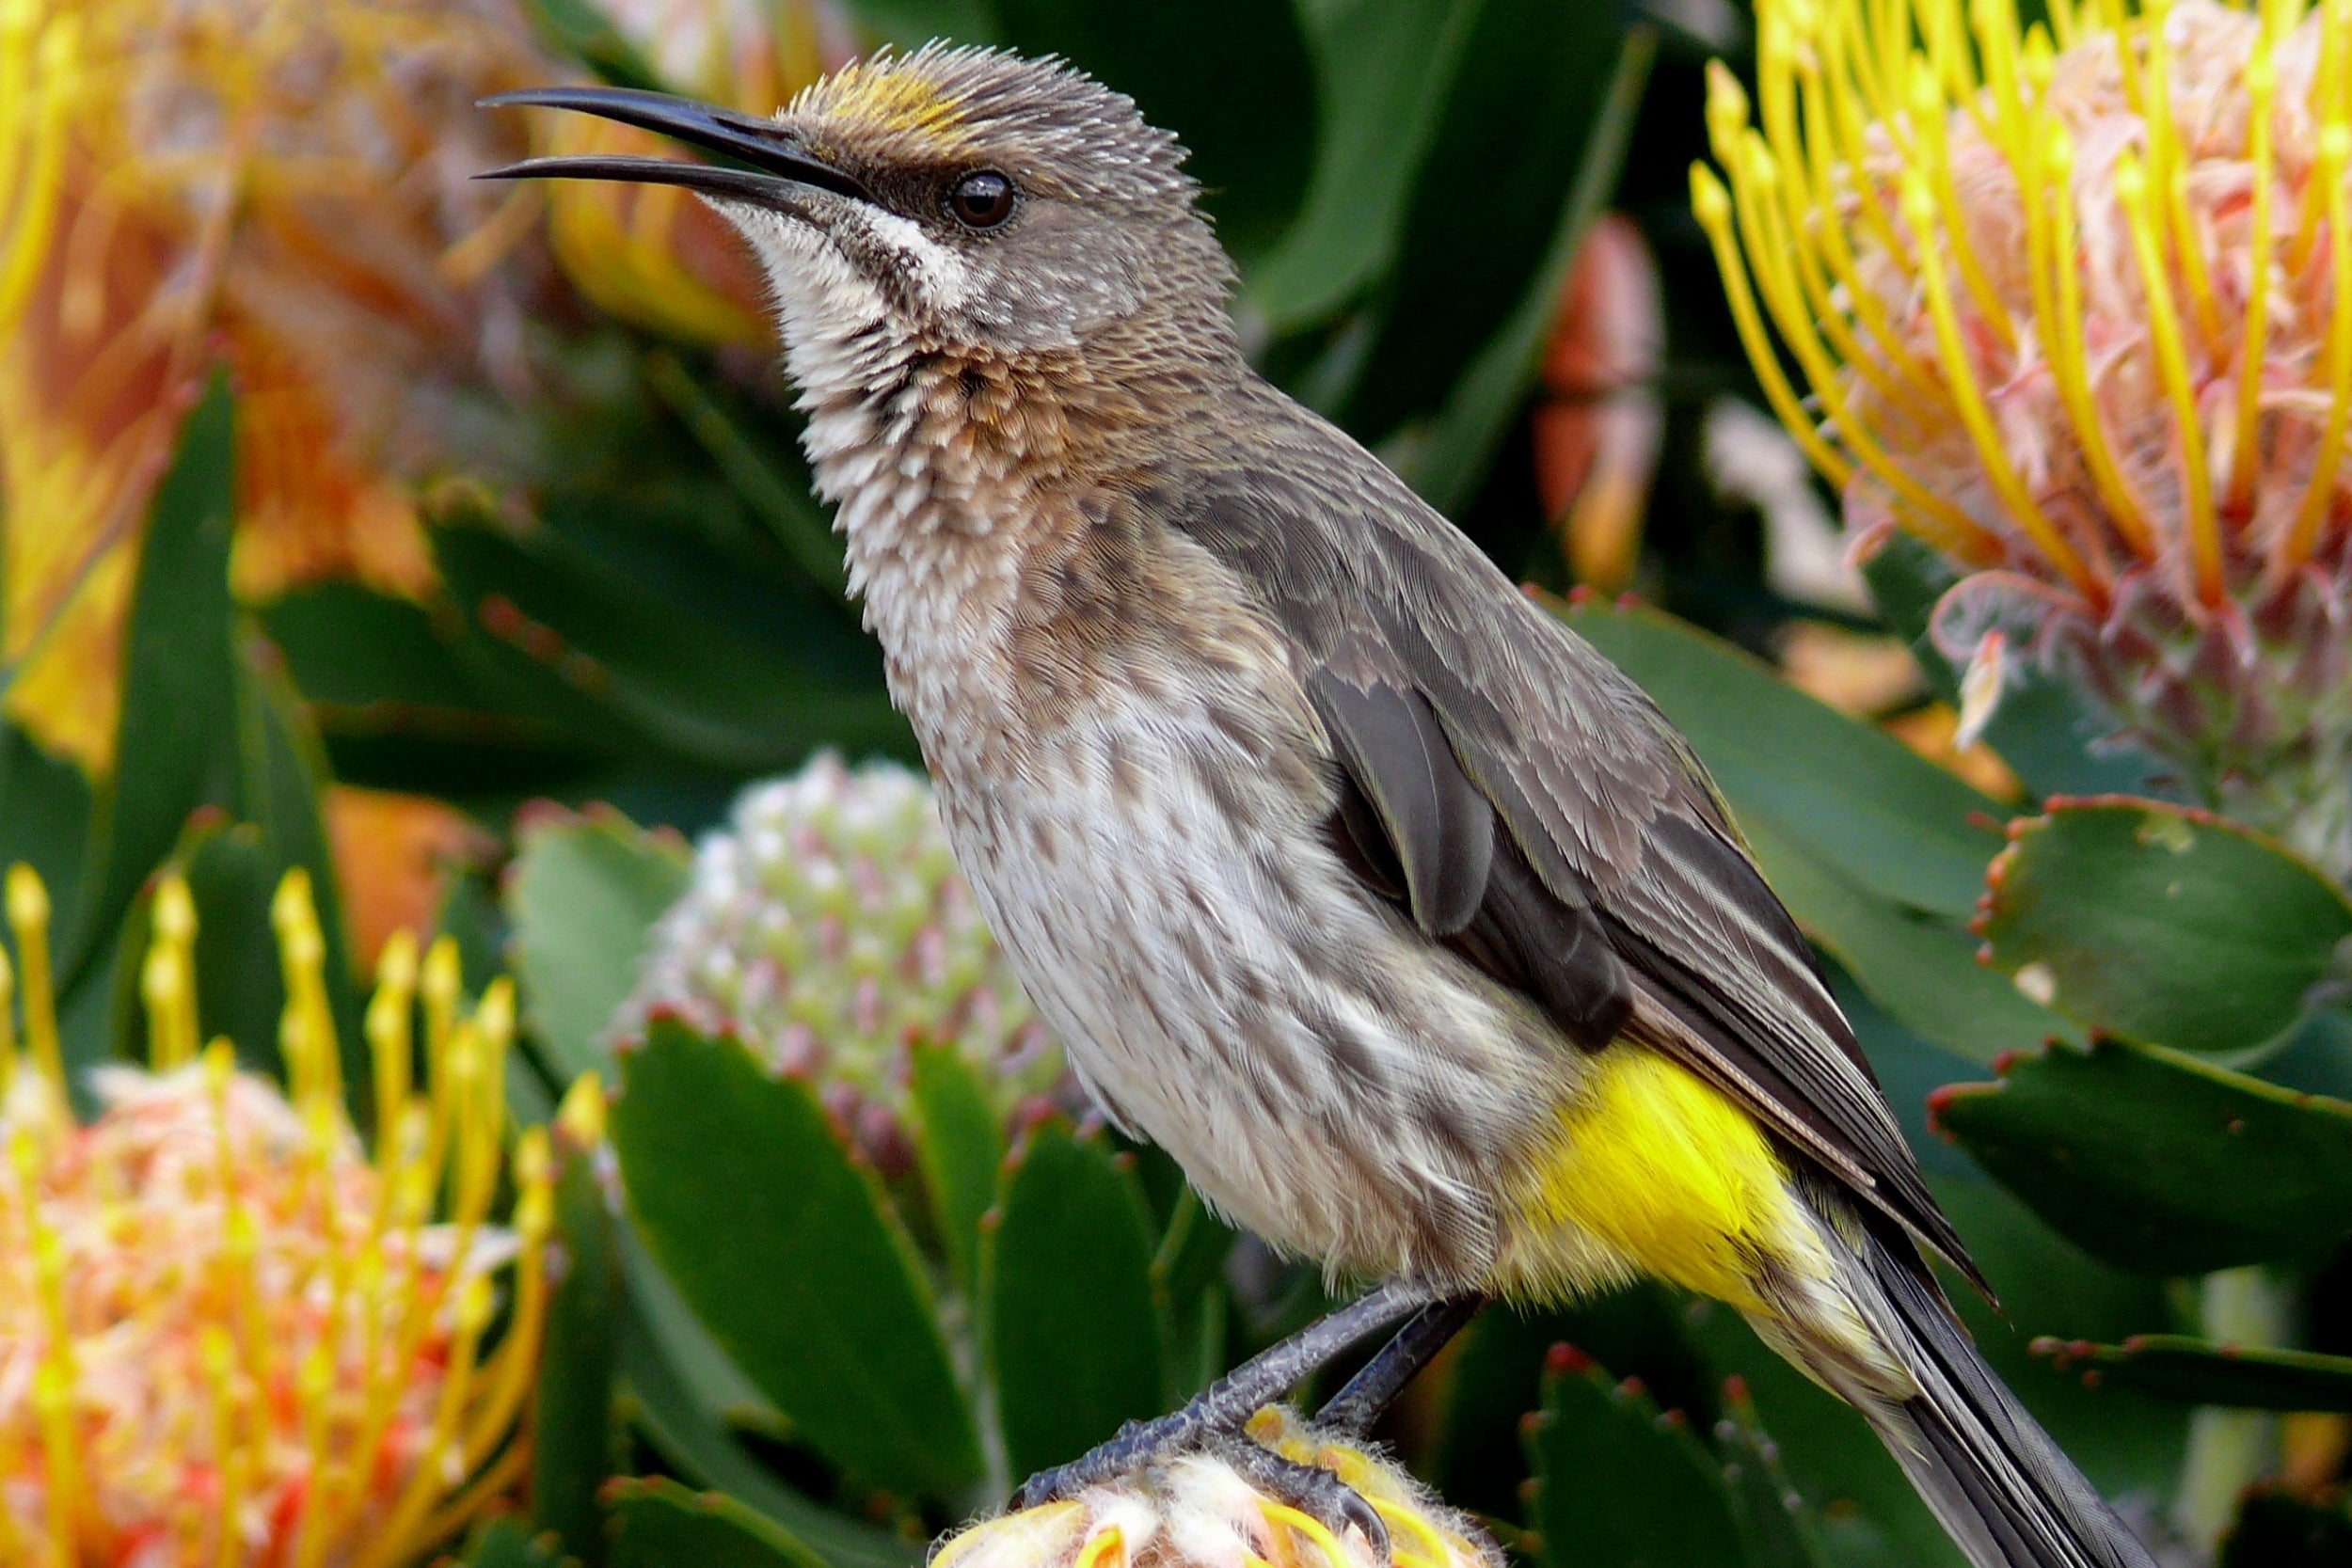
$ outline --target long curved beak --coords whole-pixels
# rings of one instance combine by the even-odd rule
[[[855,179],[807,152],[772,120],[662,93],[613,87],[548,87],[502,93],[479,101],[480,107],[537,106],[571,109],[651,131],[732,158],[749,168],[624,155],[537,157],[481,173],[480,179],[568,178],[673,184],[715,196],[771,204],[796,187],[813,187],[869,202],[872,197]]]

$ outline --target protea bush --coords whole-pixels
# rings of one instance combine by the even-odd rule
[[[1368,1543],[1291,1518],[1229,1450],[1146,1465],[1067,1502],[1007,1513],[1013,1484],[1185,1396],[1354,1287],[1230,1233],[1161,1159],[1091,1117],[961,883],[800,459],[755,279],[714,218],[674,190],[475,184],[479,166],[634,132],[474,110],[482,92],[569,80],[670,88],[758,112],[861,51],[940,34],[1070,56],[1183,135],[1240,272],[1235,316],[1260,368],[1376,449],[1510,572],[1548,589],[1632,584],[1661,605],[1555,604],[1685,729],[1822,961],[1944,1202],[2005,1305],[1960,1307],[2003,1377],[2178,1568],[2314,1568],[2345,1560],[2352,1444],[2352,1047],[2345,963],[2346,132],[2352,1],[1758,0],[1752,41],[1709,7],[1119,0],[0,0],[0,475],[8,601],[0,696],[0,859],[39,867],[10,879],[0,1257],[0,1563],[402,1567],[445,1550],[469,1568],[1370,1568]],[[1856,1420],[1710,1306],[1645,1288],[1541,1316],[1488,1311],[1364,1442],[1316,1429],[1312,1386],[1259,1417],[1251,1441],[1334,1470],[1381,1510],[1398,1566],[1958,1568],[1951,1546]],[[1761,570],[1755,515],[1818,511],[1794,482],[1710,490],[1710,431],[1738,428],[1756,472],[1818,462],[1865,579]],[[1826,707],[1756,657],[1829,628],[1893,674]],[[434,800],[435,836],[320,804],[330,784]],[[1581,468],[1553,437],[1631,409],[1640,439]],[[1570,286],[1603,204],[1608,260],[1649,254],[1628,287]],[[1964,719],[1964,777],[1899,742]]]

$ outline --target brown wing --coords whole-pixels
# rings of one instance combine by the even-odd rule
[[[1802,933],[1754,866],[1696,758],[1645,696],[1575,633],[1527,601],[1464,536],[1344,436],[1284,404],[1269,411],[1275,447],[1137,499],[1244,577],[1299,651],[1305,689],[1332,736],[1347,789],[1337,827],[1365,879],[1409,912],[1423,932],[1542,1004],[1572,1040],[1592,1048],[1615,1036],[1642,992],[1680,1023],[1657,1043],[1740,1101],[1790,1146],[1983,1284],[1932,1198]]]

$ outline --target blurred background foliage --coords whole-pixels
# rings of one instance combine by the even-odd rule
[[[1243,278],[1233,309],[1264,372],[1364,440],[1654,694],[1714,770],[1772,879],[1816,942],[1936,1189],[2004,1304],[1959,1300],[1988,1355],[2087,1470],[2180,1562],[2352,1561],[2343,1489],[2352,1428],[2352,1031],[2336,1006],[2352,910],[2336,881],[2100,732],[2081,695],[2028,670],[1969,744],[1958,743],[1963,677],[1927,633],[1952,568],[1899,535],[1856,568],[1836,535],[1837,500],[1761,407],[1685,173],[1707,150],[1706,61],[1749,69],[1755,20],[1736,0],[238,0],[0,4],[0,492],[7,526],[0,857],[33,863],[53,894],[64,1055],[74,1069],[141,1049],[137,969],[157,868],[179,868],[203,912],[201,1023],[280,1072],[270,894],[294,866],[320,891],[355,1125],[370,1126],[358,996],[391,931],[453,934],[470,977],[514,971],[523,1023],[506,1088],[518,1124],[543,1122],[582,1071],[612,1087],[609,1153],[567,1164],[554,1199],[569,1272],[549,1323],[530,1485],[454,1548],[472,1563],[770,1563],[889,1568],[1019,1480],[1182,1398],[1323,1306],[1320,1281],[1218,1226],[1162,1156],[1109,1138],[1048,1067],[1008,1088],[996,984],[943,854],[867,820],[897,775],[838,768],[727,816],[746,786],[829,752],[915,765],[809,484],[750,272],[714,220],[672,190],[470,185],[469,174],[524,152],[630,143],[626,129],[474,112],[485,92],[571,78],[662,87],[763,111],[857,51],[938,36],[1066,55],[1183,135]],[[1411,1465],[1526,1557],[1554,1563],[1950,1564],[1960,1560],[1858,1421],[1761,1348],[1733,1312],[1645,1288],[1566,1313],[1486,1313],[1384,1433]],[[823,983],[754,996],[758,962]],[[710,905],[750,888],[781,913]]]

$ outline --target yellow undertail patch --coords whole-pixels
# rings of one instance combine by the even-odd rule
[[[1509,1294],[1574,1295],[1635,1274],[1653,1275],[1748,1310],[1761,1307],[1753,1281],[1768,1259],[1811,1273],[1818,1245],[1799,1213],[1784,1167],[1756,1122],[1721,1091],[1662,1055],[1621,1042],[1599,1054],[1581,1091],[1560,1114],[1557,1136],[1532,1161],[1525,1207],[1513,1224],[1501,1285]]]

